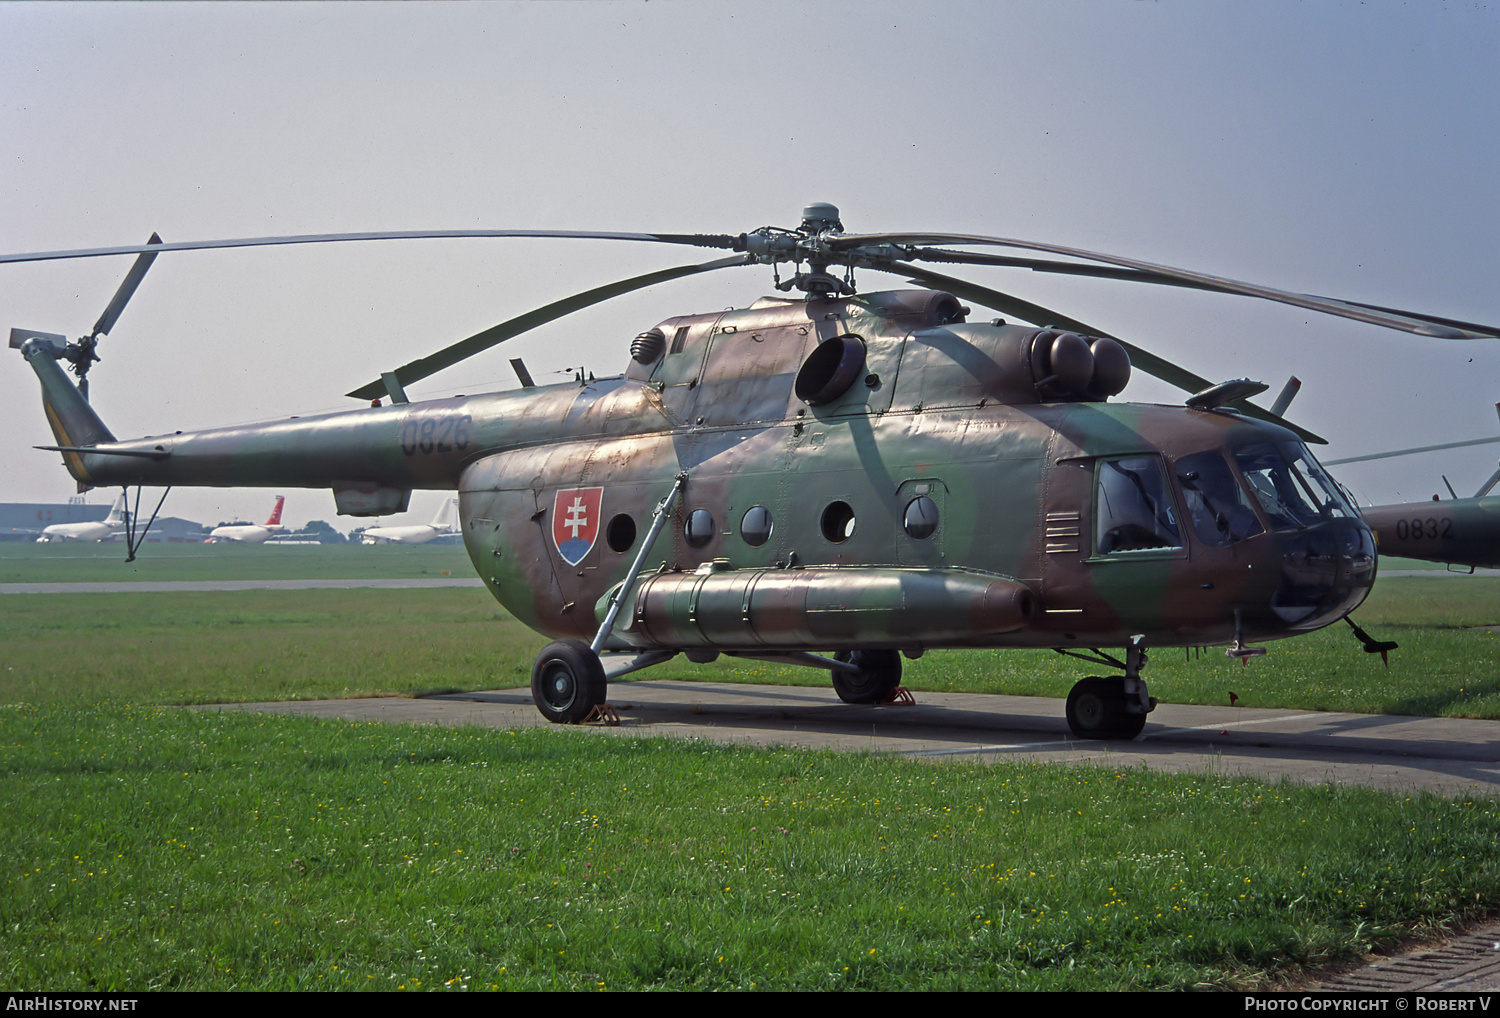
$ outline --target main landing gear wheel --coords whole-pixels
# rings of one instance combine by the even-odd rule
[[[577,723],[586,719],[597,706],[605,702],[607,681],[602,663],[588,645],[577,639],[566,639],[549,644],[538,656],[532,668],[531,688],[534,701],[540,712],[549,721],[555,723]]]
[[[899,685],[902,669],[900,654],[894,650],[856,650],[839,652],[834,655],[834,660],[854,665],[859,671],[853,672],[837,669],[832,672],[833,686],[840,699],[849,704],[878,704],[884,702]]]
[[[1076,737],[1087,739],[1132,739],[1141,733],[1145,723],[1145,714],[1128,712],[1124,679],[1086,678],[1075,684],[1068,696],[1066,704],[1066,715],[1069,726]]]

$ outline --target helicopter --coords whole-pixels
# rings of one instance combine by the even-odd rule
[[[1377,536],[1378,544],[1385,554],[1460,566],[1500,568],[1500,498],[1483,489],[1477,496],[1438,501],[1402,503],[1361,509],[1362,515]]]
[[[405,511],[413,489],[456,490],[463,541],[485,587],[517,619],[551,639],[531,668],[532,699],[548,721],[575,724],[607,713],[610,682],[680,655],[699,663],[727,656],[823,668],[842,701],[876,705],[900,696],[902,661],[945,648],[1049,648],[1120,673],[1082,678],[1066,697],[1066,724],[1079,739],[1134,739],[1156,705],[1142,676],[1151,649],[1219,645],[1240,661],[1266,652],[1254,642],[1304,634],[1348,617],[1376,580],[1377,550],[1370,526],[1306,447],[1319,437],[1248,400],[1267,386],[1241,379],[1215,384],[1087,324],[1004,292],[936,272],[923,263],[1014,267],[1254,296],[1430,337],[1497,338],[1492,327],[1286,291],[1064,246],[971,234],[846,233],[835,205],[812,203],[798,226],[720,235],[491,230],[313,235],[131,246],[0,256],[0,263],[137,253],[138,260],[101,322],[112,324],[152,258],[172,250],[457,236],[574,238],[716,248],[733,254],[598,286],[497,325],[351,391],[359,410],[119,441],[87,403],[86,378],[101,330],[77,340],[18,328],[11,336],[38,377],[57,452],[80,484],[310,487],[332,489],[339,514],[368,517]],[[670,317],[633,336],[621,375],[538,386],[518,360],[519,390],[411,402],[406,385],[565,314],[653,284],[734,266],[770,266],[776,293],[738,309]],[[1118,402],[1134,366],[1191,393],[1182,406]],[[855,270],[901,275],[916,289],[862,292]],[[1009,316],[976,321],[966,301]]]
[[[1401,503],[1361,508],[1361,514],[1376,535],[1377,545],[1385,554],[1436,562],[1451,566],[1467,566],[1471,572],[1477,567],[1500,567],[1500,495],[1491,494],[1500,479],[1499,468],[1483,482],[1472,497],[1460,498],[1444,476],[1451,498],[1443,501],[1435,494],[1430,501]],[[1428,453],[1500,442],[1498,437],[1464,440],[1344,458],[1328,463],[1334,465]]]

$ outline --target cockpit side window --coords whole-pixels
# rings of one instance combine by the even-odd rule
[[[1210,547],[1222,547],[1264,531],[1242,487],[1221,452],[1211,451],[1180,458],[1175,465],[1175,472],[1185,500],[1188,517],[1198,537]]]
[[[1096,470],[1095,527],[1097,553],[1103,555],[1134,552],[1182,549],[1177,510],[1159,460],[1153,456],[1133,456],[1098,461]]]

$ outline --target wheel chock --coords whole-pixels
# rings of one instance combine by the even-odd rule
[[[596,705],[580,723],[586,724],[591,723],[598,723],[608,726],[619,726],[622,722],[621,716],[613,706],[607,703],[601,703]]]

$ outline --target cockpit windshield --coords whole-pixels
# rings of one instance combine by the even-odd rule
[[[1265,533],[1267,522],[1273,531],[1300,530],[1327,520],[1358,518],[1345,495],[1299,441],[1259,441],[1228,450],[1210,450],[1182,456],[1169,464],[1170,476],[1175,477],[1181,500],[1173,493],[1160,456],[1139,454],[1102,459],[1095,464],[1095,553],[1101,556],[1145,552],[1183,552],[1185,520],[1200,542],[1209,547],[1225,547]]]
[[[1300,442],[1259,442],[1246,445],[1234,451],[1235,459],[1274,529],[1283,530],[1308,526],[1327,519],[1350,518],[1356,515],[1336,485]]]

